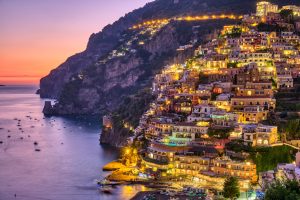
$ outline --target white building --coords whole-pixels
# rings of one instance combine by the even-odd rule
[[[260,1],[262,2],[258,2],[256,6],[256,15],[259,16],[268,16],[266,15],[270,12],[274,12],[274,13],[278,12],[278,5],[272,4],[270,2],[264,1]]]

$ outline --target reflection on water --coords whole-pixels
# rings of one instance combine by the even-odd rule
[[[55,117],[45,118],[41,112],[44,101],[34,94],[36,87],[31,87],[7,86],[5,87],[0,87],[0,191],[0,199],[8,200],[13,199],[36,200],[40,199],[51,200],[65,200],[70,199],[74,200],[91,199],[103,200],[120,199],[129,199],[137,193],[135,192],[147,190],[144,186],[139,185],[133,186],[121,186],[114,189],[113,194],[109,195],[100,194],[97,188],[96,179],[106,176],[107,172],[102,172],[102,166],[108,162],[117,158],[118,151],[112,148],[100,146],[98,141],[100,129],[100,119],[95,117],[87,119],[77,118],[69,118]]]

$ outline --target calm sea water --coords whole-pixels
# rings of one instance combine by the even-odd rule
[[[121,186],[115,189],[111,195],[101,194],[98,190],[95,180],[106,175],[101,169],[106,163],[117,158],[118,154],[118,150],[112,148],[104,147],[99,145],[100,119],[83,119],[56,117],[47,118],[41,113],[44,103],[35,92],[38,87],[30,86],[6,86],[0,88],[0,141],[4,142],[0,146],[0,200],[20,199],[25,200],[81,200],[85,199],[92,200],[108,200],[129,199],[134,196],[137,192],[146,189],[142,186]],[[40,148],[40,152],[35,150]],[[37,145],[33,144],[37,141]]]

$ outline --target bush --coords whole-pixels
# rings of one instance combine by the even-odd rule
[[[251,154],[251,158],[256,165],[257,169],[257,173],[260,172],[265,171],[272,170],[277,167],[278,163],[291,163],[294,159],[293,155],[295,150],[288,146],[278,146],[276,147],[262,147],[254,149],[254,150]]]
[[[287,180],[281,181],[277,180],[277,181],[271,184],[267,189],[265,193],[265,200],[275,200],[273,199],[280,200],[299,200],[300,198],[300,182],[295,180]]]

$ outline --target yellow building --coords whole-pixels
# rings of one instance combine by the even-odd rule
[[[292,5],[285,5],[287,6],[283,6],[282,9],[283,10],[292,10],[293,11],[293,15],[296,16],[300,16],[300,6]]]
[[[253,183],[257,182],[258,176],[257,178],[256,169],[256,165],[250,162],[245,162],[233,161],[228,158],[224,157],[220,158],[217,158],[213,160],[212,159],[211,170],[216,174],[222,176],[234,176],[243,179],[250,179]]]
[[[256,15],[258,16],[262,16],[260,17],[268,16],[266,15],[270,12],[278,12],[278,5],[276,5],[266,1],[261,1],[256,4]]]
[[[276,104],[276,100],[273,98],[266,96],[252,96],[250,97],[246,96],[242,96],[240,97],[236,96],[231,99],[231,110],[234,111],[243,111],[245,107],[254,106],[259,106],[264,108],[264,110],[271,110],[275,109]]]
[[[174,165],[176,174],[182,174],[195,176],[203,174],[208,174],[213,177],[218,177],[235,176],[243,180],[250,180],[254,183],[257,182],[256,165],[250,162],[234,161],[227,157],[207,158],[208,157],[195,156],[179,155],[175,156],[175,160]]]
[[[179,174],[195,175],[202,171],[208,171],[209,169],[210,163],[210,159],[208,158],[197,156],[190,156],[182,155],[180,156],[175,156],[175,160],[174,164],[176,173]]]
[[[256,106],[248,106],[250,107],[245,107],[243,111],[241,112],[236,112],[237,115],[238,113],[238,122],[241,123],[257,123],[263,120],[265,120],[267,119],[268,111],[263,109],[262,107]]]

